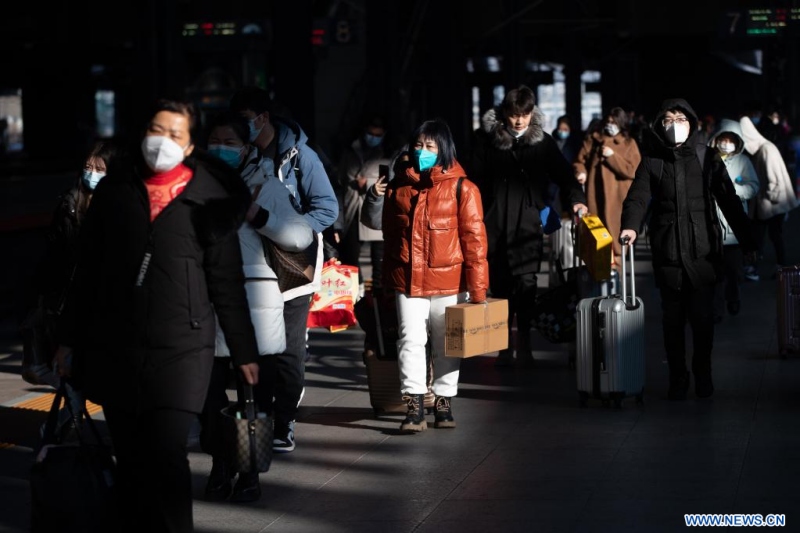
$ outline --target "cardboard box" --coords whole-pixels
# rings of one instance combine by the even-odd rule
[[[580,219],[578,240],[579,246],[579,257],[583,261],[594,280],[599,281],[610,279],[611,275],[612,244],[614,240],[598,216],[594,215],[585,215]]]
[[[508,348],[508,301],[504,299],[487,298],[487,304],[475,304],[467,303],[448,306],[445,311],[446,327],[445,356],[464,358],[487,354]]]

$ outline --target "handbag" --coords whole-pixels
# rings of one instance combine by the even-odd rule
[[[312,244],[304,250],[295,252],[284,250],[267,237],[259,233],[268,263],[277,276],[279,288],[282,292],[313,282],[316,264],[317,248],[317,237],[315,232]]]
[[[77,442],[63,444],[59,442],[57,427],[60,407],[63,399],[74,419],[74,414],[66,395],[66,381],[62,380],[61,384],[57,390],[46,421],[40,448],[30,471],[31,507],[31,532],[105,532],[118,530],[116,498],[114,482],[116,466],[109,444],[105,444],[93,420],[85,407],[79,415],[85,423],[76,425]]]
[[[265,412],[256,412],[252,385],[243,384],[244,401],[225,408],[221,410],[225,462],[233,472],[254,473],[266,472],[270,469],[273,452],[273,424],[271,419]]]
[[[33,385],[42,385],[51,384],[52,370],[52,361],[57,346],[54,333],[57,315],[48,312],[44,303],[44,299],[40,298],[36,306],[32,308],[21,324],[19,330],[23,345],[23,352],[21,374],[24,381]]]
[[[566,273],[558,262],[557,267],[560,279],[560,284],[536,297],[533,307],[533,325],[546,339],[553,343],[562,343],[574,341],[576,337],[577,327],[576,317],[577,307],[580,298],[578,288],[578,275],[579,267],[569,269]]]

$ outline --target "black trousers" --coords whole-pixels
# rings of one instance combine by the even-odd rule
[[[310,296],[306,294],[285,302],[283,313],[285,324],[287,350],[281,354],[263,356],[260,360],[259,385],[254,389],[255,401],[264,412],[271,413],[277,423],[286,424],[295,419],[298,405],[304,384],[307,321],[310,304]]]
[[[716,316],[724,316],[725,312],[725,304],[729,302],[740,302],[740,285],[743,279],[743,254],[739,245],[728,245],[723,247],[723,262],[724,266],[723,277],[718,283],[716,288],[714,308]]]
[[[120,532],[185,533],[193,532],[192,483],[188,458],[187,441],[190,427],[197,414],[173,409],[150,409],[138,414],[106,406],[104,412],[112,440],[117,463],[116,487],[118,491],[120,507]]]
[[[763,252],[764,243],[767,233],[774,248],[777,265],[783,266],[787,265],[786,261],[785,246],[783,236],[784,214],[780,214],[772,217],[766,220],[755,220],[754,227],[759,253]]]
[[[533,326],[533,306],[537,292],[537,278],[535,272],[513,275],[505,262],[491,262],[490,267],[490,291],[492,297],[507,299],[509,308],[508,322],[510,326],[516,317],[517,331],[517,339],[516,350],[518,356],[527,354],[533,350],[530,345],[531,333]],[[512,330],[509,326],[509,349],[513,349],[512,338]]]
[[[711,354],[713,346],[714,328],[714,299],[715,285],[706,285],[694,288],[685,278],[684,287],[680,290],[661,288],[662,322],[664,341],[671,377],[681,377],[686,371],[686,344],[685,333],[687,321],[691,328],[693,345],[692,370],[695,375],[710,376],[711,370]]]

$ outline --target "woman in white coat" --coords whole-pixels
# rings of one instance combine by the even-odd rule
[[[758,130],[749,117],[744,116],[740,120],[745,149],[750,155],[761,185],[761,192],[757,195],[755,204],[756,234],[758,240],[759,252],[763,249],[764,235],[767,231],[775,250],[777,266],[787,265],[783,235],[783,227],[787,213],[799,205],[794,185],[782,156],[776,145],[764,137]]]
[[[254,201],[247,215],[247,221],[238,230],[246,289],[251,318],[255,331],[261,360],[259,364],[259,383],[254,390],[254,396],[260,410],[269,413],[272,404],[273,384],[275,379],[274,356],[286,350],[286,341],[283,314],[283,298],[274,272],[269,263],[262,245],[262,236],[266,236],[282,248],[289,251],[299,251],[307,248],[315,237],[311,227],[293,206],[290,192],[278,178],[267,173],[256,148],[248,145],[249,130],[247,121],[237,113],[223,112],[212,120],[209,127],[208,152],[238,170],[253,194]],[[236,473],[229,470],[222,459],[221,409],[228,406],[227,388],[229,383],[230,354],[222,329],[217,327],[216,359],[201,420],[201,448],[212,456],[213,462],[205,493],[207,499],[219,501],[231,497],[232,501],[255,501],[261,494],[257,473],[240,473],[234,487],[232,482]]]
[[[759,180],[752,162],[745,151],[741,128],[738,121],[723,118],[717,131],[708,141],[709,148],[717,151],[724,163],[730,179],[746,213],[749,211],[748,205],[759,191]],[[736,237],[730,224],[726,219],[721,209],[717,206],[717,216],[722,230],[724,273],[716,288],[715,301],[715,322],[722,321],[725,306],[730,315],[737,315],[741,309],[740,296],[740,283],[743,277],[743,254]]]

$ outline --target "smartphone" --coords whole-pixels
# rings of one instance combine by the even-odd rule
[[[389,166],[384,164],[380,164],[382,165],[379,165],[379,169],[378,174],[379,178],[382,177],[388,177],[389,171]]]

